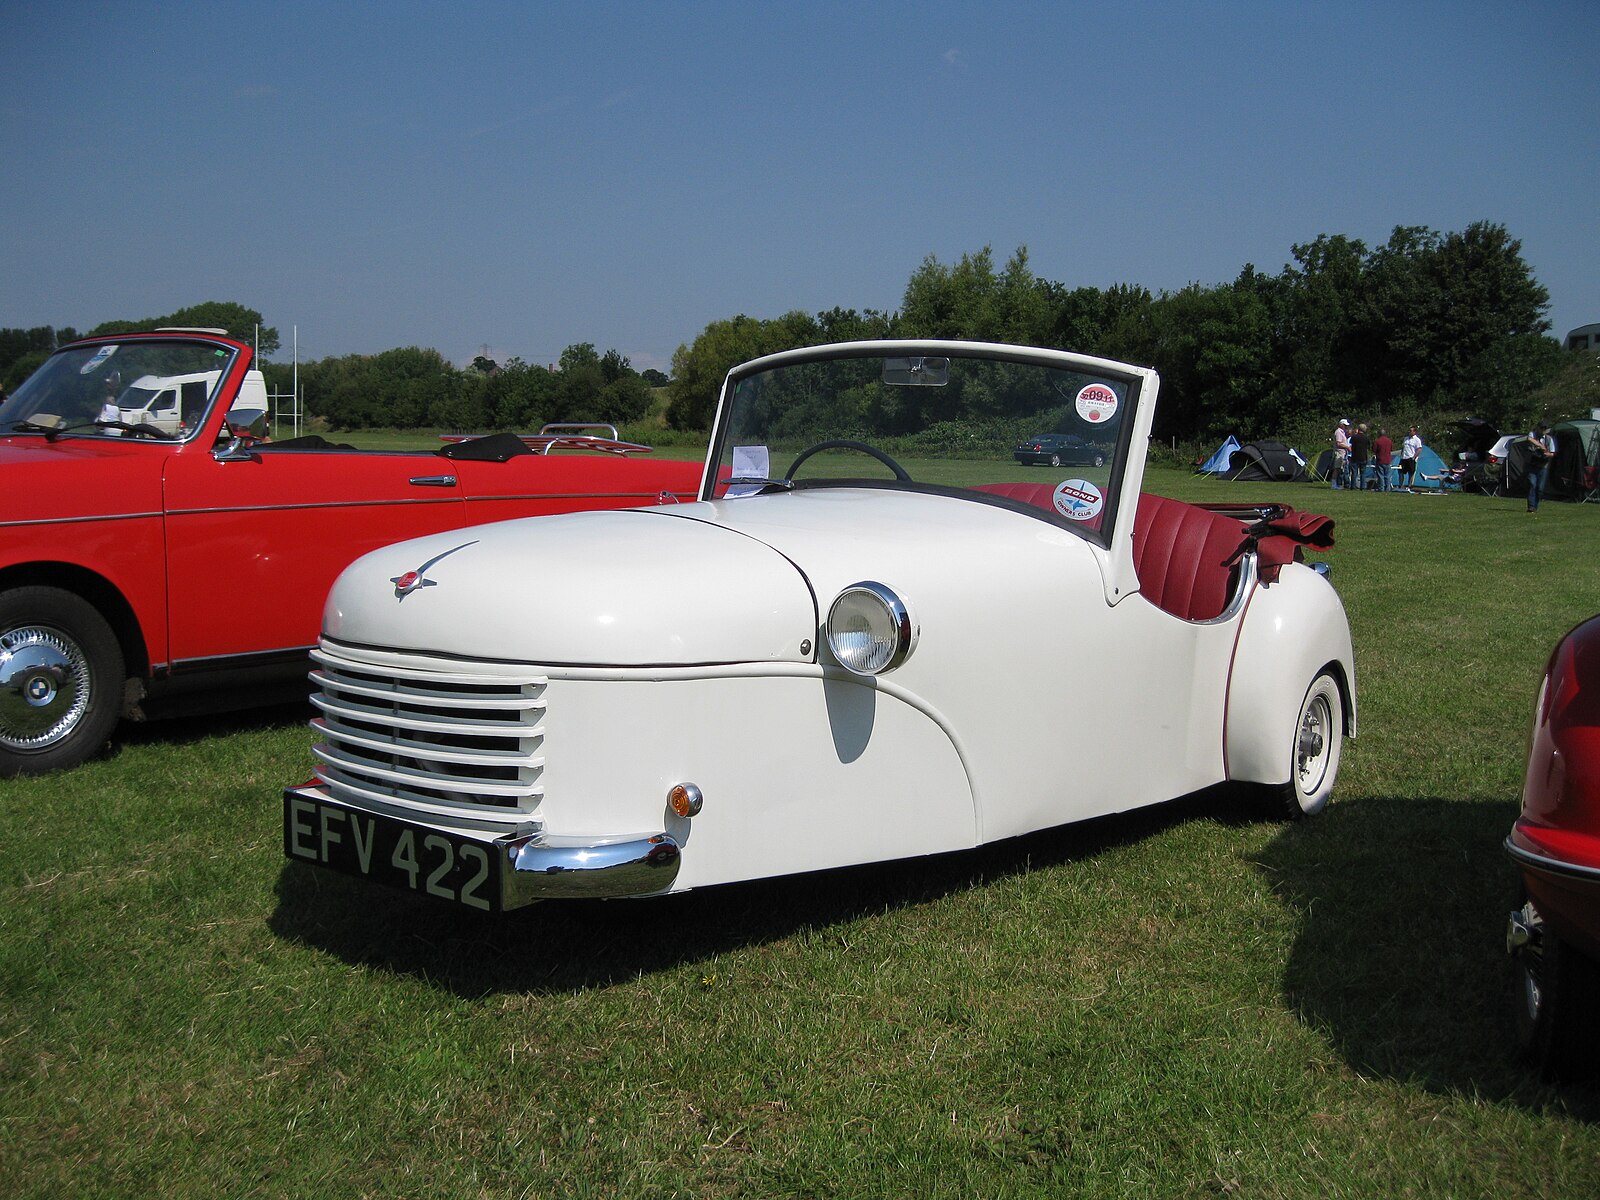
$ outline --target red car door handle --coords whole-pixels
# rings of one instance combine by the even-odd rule
[[[455,487],[457,483],[457,477],[452,475],[440,475],[436,476],[427,476],[413,477],[408,481],[415,486],[438,487]]]

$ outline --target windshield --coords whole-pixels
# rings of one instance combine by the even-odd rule
[[[729,380],[714,442],[710,495],[731,497],[810,487],[995,488],[978,494],[991,499],[1001,484],[1052,485],[1042,493],[1057,515],[1095,537],[1109,529],[1138,399],[1140,374],[1115,371],[1114,364],[1012,348],[932,343],[837,346],[736,370]]]
[[[75,346],[56,352],[0,406],[0,436],[18,433],[185,441],[199,430],[236,353],[213,342],[160,339]]]

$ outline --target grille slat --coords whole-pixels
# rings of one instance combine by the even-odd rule
[[[512,710],[544,708],[542,698],[487,688],[470,694],[459,688],[444,689],[415,686],[387,686],[369,676],[349,676],[325,671],[311,672],[312,682],[325,689],[387,701],[399,698],[409,703],[422,703],[441,708],[475,709],[483,707],[488,698],[498,698],[499,702],[494,707]]]
[[[502,782],[475,776],[464,780],[457,774],[428,770],[425,766],[405,765],[398,758],[392,766],[363,755],[349,753],[342,744],[324,743],[314,747],[313,752],[318,759],[342,770],[349,775],[363,777],[371,781],[388,781],[407,786],[460,794],[462,782],[470,784],[472,797],[480,803],[493,803],[490,797],[516,798],[527,790],[517,781]]]
[[[324,646],[311,650],[310,657],[315,661],[333,669],[343,678],[352,679],[365,676],[373,680],[409,680],[423,688],[463,688],[475,693],[487,693],[498,687],[505,694],[518,695],[527,683],[544,681],[507,667],[498,670],[487,663],[482,674],[470,674],[447,670],[431,663],[413,665],[364,663],[338,654]]]
[[[340,700],[327,691],[313,694],[312,701],[328,718],[352,724],[378,724],[391,728],[424,732],[434,735],[452,735],[463,739],[506,737],[507,721],[417,713],[392,705],[384,706],[357,704]],[[533,736],[518,729],[518,733],[511,736]],[[536,710],[527,711],[542,714],[543,704]],[[542,725],[534,725],[531,730],[542,730]]]
[[[460,814],[461,806],[458,798],[435,789],[405,788],[392,783],[374,784],[363,777],[348,775],[330,764],[321,763],[316,772],[321,782],[337,795],[347,801],[357,798],[389,804],[400,803],[411,807]],[[506,812],[500,805],[484,810],[486,814],[503,820]],[[535,789],[534,798],[542,797],[542,789]]]
[[[504,817],[508,811],[532,814],[543,796],[546,677],[516,674],[513,668],[489,664],[481,678],[445,664],[395,662],[392,653],[381,663],[360,661],[325,645],[312,653],[320,668],[310,676],[319,690],[311,698],[323,715],[311,722],[321,741],[314,748],[317,776],[334,796],[354,801],[377,800],[434,813]]]
[[[501,749],[446,742],[426,741],[384,735],[381,730],[367,731],[339,722],[312,720],[312,727],[329,740],[345,747],[359,747],[370,752],[416,759],[438,765],[435,771],[449,763],[482,769],[514,772],[528,768],[543,768],[543,757],[517,748]],[[542,736],[526,740],[542,740]]]

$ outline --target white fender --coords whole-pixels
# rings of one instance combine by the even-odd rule
[[[1298,713],[1308,688],[1321,670],[1331,668],[1339,684],[1345,715],[1345,735],[1355,737],[1356,729],[1354,658],[1348,623],[1340,598],[1330,582],[1302,563],[1285,564],[1276,583],[1259,587],[1252,596],[1235,649],[1227,697],[1224,744],[1227,775],[1230,780],[1277,785],[1291,780]]]

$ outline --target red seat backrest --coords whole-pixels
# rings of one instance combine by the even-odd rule
[[[1206,620],[1220,615],[1228,607],[1238,567],[1227,562],[1243,541],[1244,527],[1236,519],[1198,506],[1150,494],[1141,494],[1134,525],[1133,554],[1142,594],[1165,611],[1187,620]]]

